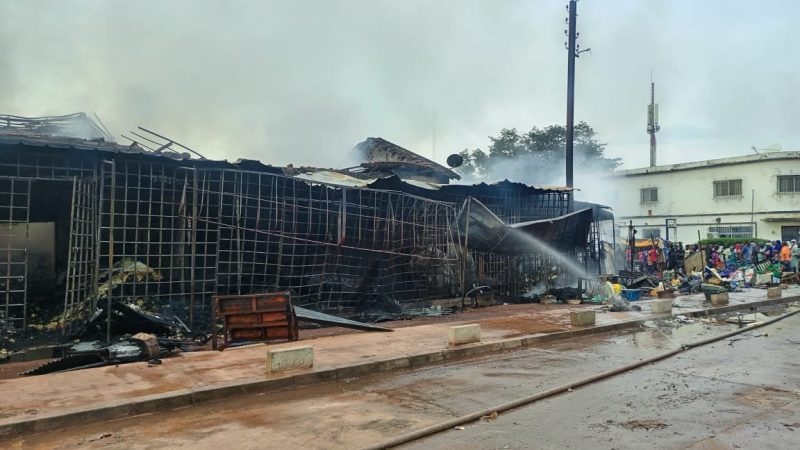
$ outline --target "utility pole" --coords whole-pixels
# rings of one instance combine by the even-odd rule
[[[574,95],[575,73],[575,59],[582,53],[591,49],[581,50],[576,41],[579,35],[576,31],[577,5],[577,0],[570,0],[567,8],[569,16],[567,17],[568,30],[564,30],[568,37],[566,45],[568,53],[567,106],[566,145],[566,183],[567,187],[574,187],[573,172],[574,128]]]
[[[656,138],[655,134],[661,129],[658,123],[658,106],[655,102],[654,87],[654,83],[651,77],[651,102],[648,108],[648,118],[647,131],[650,136],[650,167],[655,167],[657,163],[656,152]]]

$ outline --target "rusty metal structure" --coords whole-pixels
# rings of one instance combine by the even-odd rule
[[[376,304],[406,305],[461,296],[470,283],[492,280],[497,290],[513,296],[527,288],[536,272],[549,263],[547,255],[504,255],[470,249],[456,220],[467,196],[477,198],[508,223],[555,217],[568,212],[571,190],[562,188],[535,188],[515,183],[419,187],[421,183],[407,183],[396,175],[371,178],[360,172],[353,183],[319,180],[312,169],[305,178],[295,169],[278,168],[251,161],[210,161],[199,153],[160,134],[140,128],[127,146],[112,142],[101,123],[83,115],[30,119],[0,115],[0,280],[0,319],[24,330],[35,309],[37,318],[54,317],[68,334],[99,311],[110,311],[113,302],[128,302],[176,312],[193,330],[208,327],[212,296],[290,291],[294,304],[336,314],[349,314]],[[53,242],[47,270],[41,270],[35,248],[45,241],[38,233]],[[36,286],[57,286],[49,292],[34,295],[31,278],[39,275]],[[468,259],[470,275],[461,270]]]
[[[289,291],[275,293],[226,296],[214,296],[212,308],[212,323],[217,323],[217,318],[221,319],[222,325],[222,343],[218,343],[216,332],[212,336],[212,348],[222,350],[236,340],[246,341],[250,342],[254,341],[283,340],[294,341],[298,339],[298,329],[297,316],[292,305]]]

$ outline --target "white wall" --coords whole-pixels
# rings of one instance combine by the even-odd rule
[[[668,171],[658,167],[651,173],[636,173],[641,171],[624,171],[608,179],[609,196],[618,224],[623,222],[627,225],[630,219],[637,226],[647,225],[660,228],[664,237],[665,218],[674,218],[678,223],[677,239],[687,243],[697,241],[697,230],[704,239],[710,226],[722,226],[751,223],[751,208],[757,236],[766,239],[780,239],[782,225],[800,226],[800,194],[777,194],[778,175],[800,175],[800,158],[762,160],[736,164]],[[714,181],[742,179],[742,195],[738,197],[714,198]],[[642,204],[640,200],[640,188],[658,187],[658,202]],[[766,222],[765,218],[791,218],[780,222]],[[628,232],[624,228],[623,237]]]

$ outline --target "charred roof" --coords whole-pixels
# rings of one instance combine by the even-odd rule
[[[83,112],[58,116],[27,117],[12,115],[0,115],[0,134],[33,137],[63,138],[93,141],[113,141],[112,137],[99,119],[93,119]]]
[[[450,169],[389,141],[382,138],[371,137],[356,145],[354,151],[361,162],[360,166],[369,170],[390,172],[402,176],[397,170],[417,171],[428,174],[445,182],[451,179],[461,180],[461,176]]]

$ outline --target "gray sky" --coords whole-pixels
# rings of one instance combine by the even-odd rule
[[[0,112],[24,115],[64,114],[79,111],[95,111],[116,136],[141,125],[168,135],[214,158],[256,158],[268,163],[338,166],[353,145],[369,136],[381,136],[431,158],[434,111],[436,118],[436,161],[465,148],[486,147],[488,138],[504,127],[528,128],[565,122],[566,52],[564,48],[565,4],[562,0],[422,1],[418,0],[312,1],[118,1],[114,0],[78,1],[0,0]],[[647,165],[649,140],[645,131],[650,75],[653,70],[660,105],[659,162],[666,163],[748,154],[750,146],[765,147],[777,142],[786,150],[799,149],[800,57],[794,29],[800,10],[800,1],[679,0],[582,0],[579,4],[580,45],[593,49],[578,60],[576,116],[596,128],[610,155],[622,157],[626,168]]]

